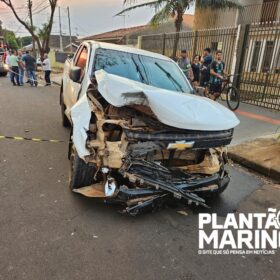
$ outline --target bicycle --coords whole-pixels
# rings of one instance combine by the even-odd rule
[[[230,79],[231,76],[235,76],[233,75],[228,75],[223,81],[223,83],[221,93],[219,96],[214,99],[215,101],[219,98],[221,98],[222,101],[224,101],[222,97],[224,93],[226,95],[226,99],[227,105],[228,106],[230,110],[234,111],[238,109],[240,102],[240,97],[238,89],[232,85],[232,83]],[[204,96],[210,98],[209,96],[210,92],[209,87],[210,89],[210,84],[208,84],[204,92]]]

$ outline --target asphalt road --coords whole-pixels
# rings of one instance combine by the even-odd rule
[[[198,213],[205,209],[187,208],[181,205],[157,212],[132,218],[119,214],[117,206],[109,206],[97,201],[88,199],[72,194],[68,187],[69,163],[67,159],[67,144],[8,140],[0,140],[0,279],[39,280],[65,279],[69,280],[102,279],[175,279],[181,280],[214,279],[278,279],[279,254],[272,256],[243,256],[239,255],[227,256],[198,256]],[[69,131],[61,127],[59,101],[59,87],[48,88],[13,87],[3,76],[0,80],[0,135],[33,137],[38,138],[68,140]],[[230,166],[232,180],[230,186],[216,203],[212,202],[211,212],[217,212],[221,219],[228,213],[236,210],[240,202],[252,192],[261,187],[263,183],[259,177],[237,166]],[[182,209],[187,212],[187,216],[181,215],[177,211]]]

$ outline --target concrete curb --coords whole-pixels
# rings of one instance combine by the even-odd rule
[[[51,83],[58,86],[61,86],[61,83],[53,80],[51,80]],[[43,77],[38,75],[38,79],[43,80],[45,79]]]
[[[262,165],[250,160],[249,159],[242,156],[229,151],[228,153],[228,157],[235,162],[239,163],[239,164],[255,171],[273,179],[280,182],[280,171],[273,168],[269,168],[263,165]]]
[[[52,80],[51,82],[56,85],[61,86],[61,83],[57,82]]]
[[[228,155],[230,159],[246,167],[280,182],[280,169],[279,162],[278,158],[280,158],[280,142],[278,142],[279,135],[273,135],[260,138],[258,138],[252,141],[247,142],[228,148]]]

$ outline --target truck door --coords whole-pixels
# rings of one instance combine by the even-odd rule
[[[87,70],[87,65],[89,53],[88,47],[84,44],[78,51],[71,64],[72,66],[76,66],[81,68],[81,75],[80,82],[75,82],[68,77],[69,79],[66,86],[66,92],[67,92],[64,96],[66,108],[67,111],[70,111],[71,108],[77,101],[80,89],[81,89],[81,83]]]

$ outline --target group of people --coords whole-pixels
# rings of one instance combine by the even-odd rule
[[[192,61],[188,58],[186,49],[181,49],[181,56],[178,61],[179,66],[185,74],[188,79],[192,84],[195,89],[199,86],[205,88],[209,85],[209,97],[214,100],[221,94],[222,88],[222,84],[224,77],[228,75],[225,71],[225,64],[222,59],[222,51],[219,50],[215,52],[215,57],[212,56],[210,48],[204,48],[202,56],[195,54]]]
[[[16,51],[11,49],[7,54],[6,59],[6,63],[9,67],[9,76],[8,76],[10,80],[14,86],[24,86],[24,78],[26,78],[26,83],[29,83],[33,87],[38,85],[37,77],[36,73],[37,65],[36,59],[27,51],[24,53],[20,50]],[[50,76],[51,72],[51,67],[49,58],[47,53],[44,53],[44,59],[42,65],[43,70],[45,74],[45,86],[50,86],[51,84]]]

